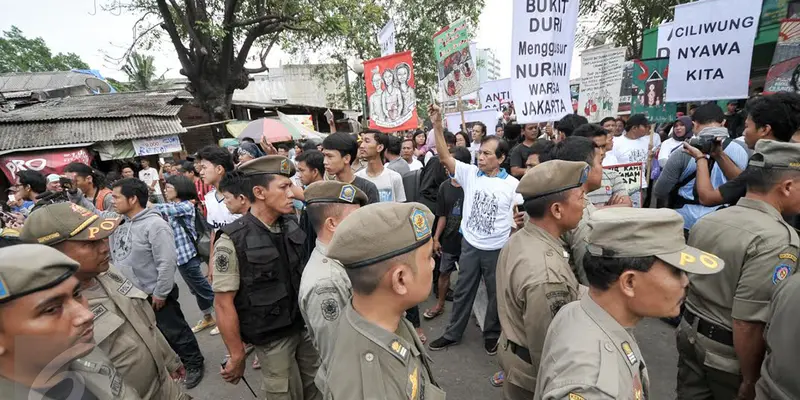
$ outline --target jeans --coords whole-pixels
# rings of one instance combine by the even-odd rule
[[[177,285],[174,285],[172,290],[165,300],[164,306],[159,310],[155,312],[157,326],[164,336],[172,349],[176,352],[187,370],[199,368],[203,368],[204,358],[201,352],[197,341],[181,310],[178,300],[179,292]]]
[[[186,263],[178,266],[179,272],[189,288],[191,294],[195,296],[198,307],[204,315],[208,315],[213,312],[214,294],[208,281],[203,275],[201,269],[201,260],[197,255]]]

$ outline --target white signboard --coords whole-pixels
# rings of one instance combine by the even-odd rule
[[[502,110],[503,106],[511,102],[511,80],[509,78],[499,80],[489,81],[482,83],[479,92],[481,107],[484,109],[489,109]]]
[[[761,0],[705,0],[676,6],[670,45],[669,78],[667,82],[666,101],[673,102],[705,101],[709,100],[747,98],[752,55],[761,9]]]
[[[472,127],[478,122],[482,122],[487,128],[487,133],[491,135],[495,134],[495,125],[496,127],[500,115],[498,111],[490,109],[488,110],[480,110],[464,111],[464,120],[469,134],[472,135]],[[460,112],[447,114],[445,115],[445,119],[448,130],[454,133],[462,130],[461,125],[462,121]]]
[[[604,46],[597,48],[589,49],[581,53],[581,83],[577,114],[584,116],[592,123],[596,123],[607,117],[616,117],[619,103],[623,72],[623,67],[626,48],[610,48],[610,46]]]
[[[165,153],[178,152],[182,150],[181,142],[178,135],[171,135],[157,138],[139,139],[134,139],[132,142],[136,156],[156,155]]]
[[[659,25],[657,36],[657,49],[656,58],[669,58],[670,54],[670,42],[673,36],[673,22],[665,22]]]
[[[381,57],[385,56],[390,55],[395,53],[395,26],[393,21],[389,20],[385,26],[381,30],[378,34],[378,42],[380,46],[381,50]]]
[[[565,115],[572,112],[572,106],[569,85],[570,68],[574,42],[579,0],[540,1],[520,0],[513,0],[512,52],[511,63],[511,87],[518,123],[523,124],[558,120]]]

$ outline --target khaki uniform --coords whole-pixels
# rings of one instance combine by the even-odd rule
[[[338,326],[336,347],[333,352],[330,365],[335,366],[328,371],[328,390],[325,395],[326,400],[349,400],[370,399],[393,400],[445,400],[445,393],[437,386],[430,369],[430,360],[412,325],[405,318],[401,318],[397,333],[392,333],[364,319],[349,305],[344,311],[342,322]]]
[[[584,296],[580,301],[565,305],[552,321],[544,346],[534,399],[539,400],[559,399],[586,400],[612,399],[617,400],[644,400],[649,398],[649,376],[640,351],[633,335],[595,302],[590,296]]]
[[[147,295],[135,287],[112,267],[106,274],[98,276],[96,285],[82,291],[89,302],[89,307],[95,316],[94,323],[94,337],[98,347],[106,353],[125,380],[145,399],[184,399],[191,398],[183,392],[179,384],[170,378],[169,371],[176,371],[181,365],[181,361],[156,326],[155,316],[147,300]]]
[[[797,338],[800,334],[800,321],[797,317],[800,306],[800,274],[795,274],[778,287],[772,299],[770,307],[770,317],[765,336],[767,351],[761,370],[761,376],[756,386],[756,400],[793,400],[800,399],[800,382],[797,378],[797,356],[800,352],[800,342]]]
[[[524,228],[513,235],[500,253],[497,265],[498,314],[503,331],[500,342],[500,364],[507,376],[503,387],[503,394],[505,399],[530,399],[534,393],[542,349],[550,322],[562,306],[579,298],[579,285],[568,263],[569,255],[556,238],[532,223],[527,223]]]
[[[733,346],[733,319],[751,322],[768,322],[769,302],[776,285],[796,272],[800,239],[792,226],[785,222],[779,212],[768,203],[743,197],[736,206],[718,211],[699,220],[690,232],[689,245],[720,256],[728,267],[717,276],[691,276],[686,305],[686,312],[677,332],[677,343],[679,352],[678,399],[690,399],[714,397],[718,399],[735,398],[741,381],[740,368]]]
[[[326,373],[337,337],[336,332],[344,310],[349,303],[352,295],[352,286],[343,266],[336,260],[326,257],[326,246],[317,239],[316,246],[304,269],[300,285],[299,296],[300,309],[314,344],[320,355],[321,363],[315,379],[315,384],[324,394]]]
[[[580,283],[586,285],[588,283],[583,265],[583,260],[586,254],[586,244],[585,240],[588,235],[588,220],[598,209],[589,201],[588,197],[585,197],[585,206],[582,218],[577,227],[562,236],[563,245],[571,253],[570,264],[575,275]]]

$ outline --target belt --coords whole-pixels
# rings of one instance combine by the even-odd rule
[[[529,350],[525,347],[519,345],[507,339],[508,348],[516,355],[521,359],[529,364],[533,364]]]
[[[719,343],[729,346],[733,346],[733,333],[725,327],[705,320],[686,309],[684,312],[684,318],[689,325],[693,325],[696,318],[698,321],[697,328],[697,332],[710,339]]]

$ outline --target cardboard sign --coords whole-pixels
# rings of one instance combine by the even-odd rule
[[[611,48],[604,46],[599,48],[590,49],[581,53],[581,77],[578,108],[578,114],[586,117],[590,123],[597,123],[606,117],[616,117],[620,98],[620,91],[623,75],[623,66],[626,48]]]
[[[443,94],[442,101],[453,101],[464,95],[478,91],[479,87],[478,75],[475,65],[475,57],[470,48],[470,37],[467,24],[465,19],[459,19],[433,35],[434,50],[437,61],[439,86]]]
[[[659,59],[634,60],[632,102],[631,114],[646,114],[650,123],[664,123],[674,121],[676,117],[677,103],[669,103],[665,101],[667,84],[669,76],[669,60],[665,58],[657,58]]]
[[[634,207],[641,207],[641,198],[642,184],[644,176],[643,165],[642,163],[631,163],[627,164],[622,164],[605,166],[604,169],[614,170],[619,174],[626,186],[628,195],[631,197]]]
[[[499,116],[500,115],[498,111],[491,109],[486,110],[480,110],[464,111],[464,120],[470,139],[472,136],[472,128],[476,123],[481,122],[486,126],[486,135],[494,135]],[[462,130],[461,123],[461,113],[452,113],[444,115],[448,130],[455,133]]]
[[[499,80],[489,81],[482,83],[479,91],[481,106],[484,109],[492,109],[502,111],[503,107],[511,103],[511,80],[507,78]]]
[[[387,56],[364,62],[365,72],[365,80],[367,84],[367,97],[369,113],[369,127],[389,133],[401,130],[415,129],[418,125],[418,119],[416,106],[415,83],[412,55],[410,51]]]
[[[378,42],[380,46],[381,50],[381,55],[382,57],[394,54],[395,52],[395,26],[393,21],[389,20],[385,26],[381,30],[378,34]]]

